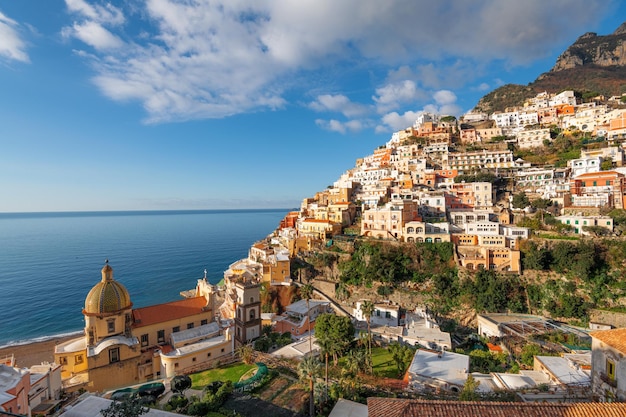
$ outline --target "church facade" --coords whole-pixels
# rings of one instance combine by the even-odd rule
[[[231,358],[234,352],[233,321],[216,319],[215,309],[216,293],[212,286],[206,282],[206,277],[199,280],[195,291],[191,291],[187,298],[167,303],[134,309],[129,293],[124,286],[113,278],[113,270],[107,262],[101,271],[101,281],[96,284],[87,295],[83,312],[85,323],[84,335],[55,346],[55,361],[62,366],[62,377],[65,390],[70,392],[83,388],[89,391],[102,391],[192,372],[208,368],[218,361]]]

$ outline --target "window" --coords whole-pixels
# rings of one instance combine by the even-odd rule
[[[158,330],[157,335],[157,342],[160,343],[164,343],[165,341],[165,337],[164,330]]]
[[[67,365],[67,357],[63,356],[59,358],[59,361],[61,365]]]
[[[608,359],[606,361],[606,373],[607,377],[611,380],[615,380],[615,363],[612,361]]]
[[[109,320],[108,322],[107,320],[107,325],[108,333],[114,333],[115,331],[115,320]]]
[[[207,352],[207,357],[211,357],[211,352],[209,352],[208,354]]]
[[[141,336],[141,346],[143,347],[148,346],[148,340],[149,342],[148,335],[149,334],[144,334],[142,335]]]
[[[250,297],[250,303],[254,303],[254,297]]]
[[[113,348],[109,350],[109,363],[115,363],[120,361],[120,359],[119,348]]]
[[[391,318],[391,312],[386,312],[385,315],[386,318],[389,319]]]
[[[180,327],[178,326],[174,326],[172,332],[175,333],[176,333],[180,331]]]
[[[196,357],[193,357],[192,360],[192,362],[196,362]]]
[[[206,325],[208,324],[208,320],[207,319],[203,319],[202,321],[201,319],[201,325]]]
[[[255,318],[255,310],[253,309],[251,310],[250,311],[250,320],[254,320]]]
[[[75,355],[75,364],[82,364],[83,362],[83,355],[81,354],[77,355]]]
[[[194,323],[188,323],[187,325],[187,329],[193,329],[194,327]]]
[[[221,351],[221,353],[224,353],[224,348],[222,348]]]

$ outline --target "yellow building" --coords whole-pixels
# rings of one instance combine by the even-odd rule
[[[228,328],[223,328],[214,320],[214,293],[210,285],[198,285],[191,297],[181,300],[143,308],[133,309],[129,293],[124,286],[113,279],[113,270],[107,261],[101,272],[102,278],[87,295],[83,312],[85,319],[84,335],[56,346],[54,356],[56,362],[62,365],[62,377],[65,391],[72,391],[82,388],[92,391],[100,391],[144,382],[158,378],[208,367],[216,360],[233,354],[233,342]]]

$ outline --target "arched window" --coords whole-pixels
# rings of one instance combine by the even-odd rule
[[[253,309],[251,310],[250,311],[250,320],[254,320],[255,318],[255,310]]]

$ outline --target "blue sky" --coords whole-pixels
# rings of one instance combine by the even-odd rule
[[[411,125],[421,110],[459,116],[472,108],[483,94],[505,83],[527,84],[552,67],[558,55],[583,32],[612,33],[626,18],[626,2],[605,0],[486,0],[482,1],[274,0],[139,0],[133,1],[59,0],[0,0],[0,212],[298,207],[301,200],[333,183],[341,173],[355,165],[353,161],[389,140],[392,132]]]

